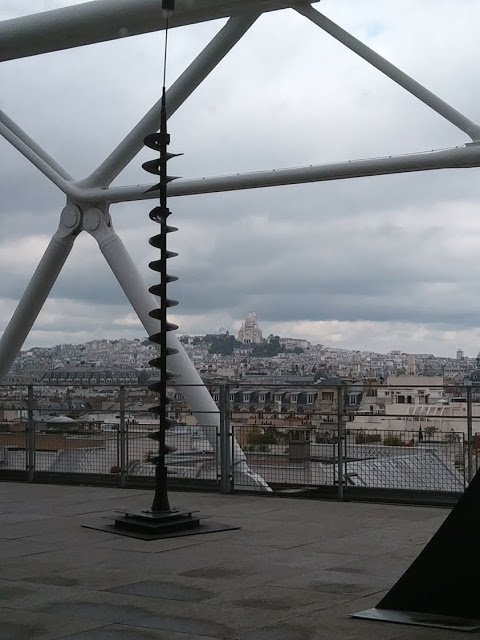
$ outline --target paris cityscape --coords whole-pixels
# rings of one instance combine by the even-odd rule
[[[249,311],[236,335],[222,328],[215,334],[179,336],[181,341],[219,410],[226,411],[221,405],[222,388],[228,390],[228,409],[232,433],[251,469],[271,484],[314,486],[335,483],[340,399],[346,439],[346,474],[352,485],[438,490],[459,492],[467,475],[476,469],[478,449],[464,448],[469,428],[474,436],[480,429],[480,398],[474,385],[471,389],[471,422],[467,421],[467,386],[480,379],[479,359],[465,357],[460,348],[452,358],[437,357],[432,354],[408,354],[396,351],[385,354],[334,348],[295,338],[264,335],[255,311]],[[34,396],[32,412],[43,451],[37,451],[35,468],[53,471],[107,473],[118,468],[118,435],[123,412],[129,446],[128,474],[148,477],[154,473],[153,450],[148,435],[155,427],[156,419],[147,410],[155,404],[155,394],[147,389],[157,376],[148,363],[155,356],[155,347],[147,340],[99,340],[75,345],[35,348],[20,353],[2,389],[0,416],[3,421],[3,467],[20,468],[24,463],[25,451],[19,446],[28,411],[27,388],[31,384]],[[180,384],[172,393],[171,416],[178,426],[168,432],[168,441],[177,451],[170,455],[169,469],[173,477],[215,478],[218,433],[210,420],[192,413]],[[125,389],[124,402],[120,404],[120,387]],[[408,473],[400,470],[407,463]]]
[[[312,344],[308,340],[270,335],[264,336],[255,311],[250,311],[236,334],[221,327],[217,334],[197,335],[180,335],[180,340],[202,376],[238,381],[243,379],[264,376],[278,378],[295,376],[314,381],[331,376],[358,382],[367,379],[385,380],[388,376],[409,373],[424,376],[442,376],[446,383],[463,383],[478,367],[478,357],[466,357],[460,348],[449,358],[427,353],[421,354],[410,354],[397,350],[384,353],[345,349],[319,344]],[[28,383],[51,379],[62,379],[62,384],[67,382],[57,372],[71,370],[73,379],[85,379],[79,372],[105,368],[128,372],[129,382],[142,382],[146,377],[150,359],[154,357],[155,347],[146,339],[92,340],[79,345],[66,344],[49,347],[34,347],[20,352],[6,381],[13,383]],[[116,382],[123,376],[117,373],[109,383]]]
[[[0,223],[0,558],[0,640],[313,640],[420,639],[451,640],[458,631],[479,631],[480,371],[480,231],[479,202],[480,125],[478,69],[480,0],[321,0],[3,0],[0,4]]]

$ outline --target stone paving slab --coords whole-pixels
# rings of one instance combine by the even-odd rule
[[[167,631],[154,630],[130,625],[108,625],[100,628],[62,637],[62,640],[198,640],[199,636],[182,633],[178,633]],[[216,640],[216,636],[202,636],[202,640]]]
[[[99,624],[95,621],[72,619],[69,617],[63,617],[57,614],[53,615],[54,616],[26,610],[18,610],[6,608],[0,608],[0,640],[55,640],[63,637],[68,634],[74,634],[98,628]]]
[[[150,491],[76,486],[34,485],[6,482],[0,486],[0,640],[188,640],[195,639],[268,640],[417,640],[452,640],[459,633],[353,619],[348,615],[374,606],[408,566],[450,512],[446,509],[412,506],[345,503],[265,496],[229,495],[206,493],[171,493],[171,504],[195,508],[217,520],[240,525],[242,529],[185,538],[144,542],[80,527],[113,516],[116,510],[148,508],[152,495]]]

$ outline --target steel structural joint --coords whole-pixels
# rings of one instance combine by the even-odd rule
[[[59,227],[56,234],[62,237],[77,236],[84,230],[97,238],[111,226],[111,218],[108,205],[104,203],[100,205],[94,205],[85,201],[78,200],[75,202],[68,201],[61,213]]]
[[[65,238],[77,236],[82,230],[83,216],[82,207],[75,203],[67,201],[67,203],[63,209],[60,216],[59,226],[56,232],[55,236]]]

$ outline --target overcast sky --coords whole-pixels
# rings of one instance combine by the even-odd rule
[[[385,352],[391,350],[454,356],[457,347],[474,356],[480,349],[480,268],[479,169],[467,169],[378,177],[171,199],[172,221],[180,231],[169,236],[171,248],[180,252],[169,269],[181,279],[170,291],[180,302],[173,315],[183,333],[203,333],[225,328],[236,331],[248,310],[256,310],[263,333],[300,337],[333,346]],[[466,136],[296,12],[289,10],[264,15],[171,120],[172,150],[186,155],[171,162],[172,172],[189,178],[306,165],[443,148],[468,143]],[[77,178],[88,175],[158,98],[164,34],[157,33],[0,64],[0,106]],[[480,0],[322,0],[321,9],[328,16],[475,121],[480,122],[480,88],[478,77]],[[101,337],[144,337],[143,331],[92,238],[85,233],[80,236],[57,283],[25,346],[77,343]],[[0,138],[0,271],[0,329],[4,328],[56,227],[65,197],[6,142]],[[158,230],[148,217],[150,202],[112,205],[113,223],[149,283],[154,281],[146,263],[156,256],[147,241]],[[168,77],[171,83],[224,23],[219,21],[171,31]],[[78,3],[71,0],[1,0],[0,20]],[[149,182],[140,164],[153,155],[142,151],[115,184]]]

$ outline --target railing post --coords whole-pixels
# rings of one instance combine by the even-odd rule
[[[337,387],[337,461],[338,501],[344,501],[344,437],[345,439],[343,416],[344,411],[343,392],[343,386],[341,382]]]
[[[472,479],[474,474],[473,469],[473,434],[472,405],[472,383],[467,380],[466,384],[467,412],[467,480],[469,484]]]
[[[119,463],[120,461],[119,470],[119,486],[125,489],[126,483],[126,434],[125,411],[125,388],[122,384],[119,391],[119,413],[120,417],[119,434],[119,441],[118,443],[120,456]]]
[[[222,384],[220,387],[219,407],[220,413],[220,440],[219,444],[220,452],[220,489],[222,493],[233,493],[233,487],[232,449],[232,437],[230,421],[229,388],[229,384]]]
[[[33,407],[34,403],[33,388],[33,384],[28,384],[27,407],[27,415],[26,438],[26,458],[27,482],[33,482],[35,469],[35,426],[33,416]]]

